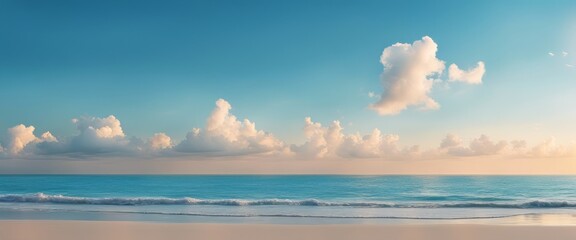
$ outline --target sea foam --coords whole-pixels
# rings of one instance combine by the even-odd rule
[[[347,202],[325,201],[314,199],[295,200],[289,199],[260,199],[256,200],[240,199],[200,199],[188,197],[180,198],[154,197],[114,197],[106,198],[68,196],[53,194],[35,193],[37,194],[10,194],[0,195],[0,202],[15,203],[43,203],[64,204],[87,205],[210,205],[233,206],[270,206],[274,205],[289,206],[310,206],[355,207],[378,208],[516,208],[520,209],[531,208],[576,208],[576,203],[561,201],[538,201],[516,202],[502,202],[498,203],[490,202],[470,202],[448,203],[396,203],[374,202]]]

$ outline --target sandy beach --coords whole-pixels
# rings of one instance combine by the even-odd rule
[[[476,240],[521,239],[525,240],[548,239],[552,238],[556,240],[573,239],[576,235],[576,226],[541,226],[507,225],[459,224],[432,224],[428,225],[394,224],[369,225],[357,224],[325,225],[289,225],[267,224],[217,224],[173,223],[129,222],[101,221],[38,220],[1,220],[0,225],[0,240],[34,240],[38,239],[53,240],[62,240],[133,239],[147,240],[156,239],[168,239],[172,240],[187,239],[214,239],[218,240],[237,239],[263,240],[268,239],[286,240],[290,239],[309,240],[329,239],[333,240],[344,239],[353,239],[357,240],[366,239],[431,239],[435,240],[458,239]]]

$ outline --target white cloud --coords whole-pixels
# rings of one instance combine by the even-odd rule
[[[464,146],[464,141],[458,136],[454,134],[449,134],[441,141],[439,149],[440,149],[441,153],[445,153],[449,155],[456,156],[464,156],[473,155],[472,151],[468,148]]]
[[[432,76],[442,73],[445,67],[444,62],[436,58],[437,45],[430,37],[426,36],[421,39],[416,41],[412,44],[402,43],[397,43],[389,47],[385,48],[380,58],[380,61],[384,67],[384,71],[381,76],[381,82],[384,89],[379,101],[369,106],[382,115],[392,115],[400,112],[410,106],[420,106],[424,109],[435,109],[439,108],[439,104],[428,96],[434,82]]]
[[[335,157],[346,158],[374,158],[379,157],[402,158],[403,152],[413,152],[419,149],[413,148],[403,150],[398,146],[399,136],[392,134],[382,134],[379,129],[375,129],[369,134],[363,136],[358,133],[346,135],[342,131],[343,129],[339,121],[333,121],[328,127],[324,127],[319,123],[313,122],[310,117],[306,117],[304,131],[307,141],[301,145],[292,145],[291,150],[297,154],[304,157],[325,158],[331,158]]]
[[[569,54],[567,52],[563,51],[562,54],[563,57],[565,57]]]
[[[314,121],[309,117],[305,118],[304,134],[307,140],[302,144],[285,147],[284,143],[270,134],[257,129],[254,123],[247,119],[241,121],[230,113],[231,105],[221,98],[216,103],[216,107],[208,118],[204,129],[196,128],[186,135],[186,139],[175,146],[170,136],[163,133],[156,133],[146,141],[133,137],[127,138],[118,119],[112,115],[104,118],[88,117],[73,120],[80,134],[69,138],[58,139],[49,132],[45,132],[38,137],[34,135],[34,126],[17,125],[7,130],[7,139],[0,148],[0,157],[34,158],[39,156],[52,155],[72,157],[98,156],[125,156],[130,157],[162,154],[166,156],[188,154],[207,156],[229,156],[251,154],[277,154],[274,156],[302,159],[320,158],[335,159],[377,158],[381,160],[424,159],[433,159],[457,156],[502,156],[536,158],[556,158],[576,156],[576,144],[568,145],[557,144],[553,138],[530,147],[525,140],[503,141],[494,141],[484,134],[467,142],[453,134],[449,134],[439,143],[439,147],[420,151],[419,146],[400,147],[399,142],[400,137],[395,134],[384,134],[377,128],[366,134],[355,133],[346,135],[340,121],[334,121],[326,126]]]
[[[411,44],[405,43],[397,43],[384,49],[380,61],[384,68],[381,78],[381,83],[383,87],[383,91],[378,101],[369,107],[381,115],[392,115],[397,114],[411,106],[415,106],[425,110],[439,109],[440,105],[429,95],[435,82],[441,82],[439,79],[445,68],[445,63],[436,57],[438,46],[431,37],[426,36],[419,40],[415,41]],[[461,70],[454,64],[450,66],[450,77],[451,81],[461,81],[473,84],[478,84],[482,82],[482,77],[485,72],[484,63],[479,61],[477,68],[466,71]]]
[[[551,52],[548,52],[548,55],[552,57],[556,55],[555,54]]]
[[[452,134],[448,134],[442,141],[440,145],[440,148],[446,148],[457,147],[462,145],[463,141],[459,136]]]
[[[122,129],[120,120],[113,115],[103,118],[93,117],[72,118],[72,122],[76,127],[79,132],[79,134],[63,141],[59,141],[48,132],[42,135],[41,139],[44,141],[41,144],[37,144],[36,149],[37,154],[44,155],[56,155],[60,154],[85,156],[115,153],[133,153],[142,149],[140,146],[136,146],[135,137],[131,140],[126,139]]]
[[[476,156],[477,155],[491,155],[499,153],[503,151],[508,145],[509,144],[505,141],[493,142],[489,137],[485,135],[481,135],[480,137],[472,140],[470,144],[470,148]]]
[[[495,155],[504,152],[508,146],[508,142],[504,141],[493,142],[487,135],[483,135],[470,141],[469,145],[467,146],[464,145],[464,141],[459,137],[453,134],[448,134],[442,141],[439,149],[443,152],[449,155],[454,156],[467,156],[490,155]]]
[[[342,128],[339,121],[333,121],[329,127],[324,127],[319,123],[313,122],[309,116],[305,120],[304,134],[307,140],[302,146],[292,145],[291,147],[292,151],[306,156],[310,156],[318,158],[321,158],[329,156],[335,156],[338,148],[344,139],[344,135],[342,133]]]
[[[570,68],[574,68],[574,65],[569,64],[565,64],[566,67]]]
[[[72,121],[76,126],[79,131],[79,135],[72,138],[67,147],[67,152],[75,152],[85,154],[96,154],[123,151],[130,151],[127,147],[129,141],[125,139],[125,135],[122,129],[120,120],[113,115],[104,118],[92,117],[85,117],[72,119]]]
[[[457,81],[464,82],[470,84],[481,84],[482,82],[482,78],[485,72],[485,64],[481,61],[477,63],[477,67],[467,70],[462,70],[455,64],[451,64],[449,67],[449,81]]]
[[[14,155],[20,153],[28,144],[33,142],[37,140],[36,136],[34,134],[35,126],[30,126],[26,127],[25,125],[21,124],[8,129],[8,138],[9,136],[8,151]]]
[[[95,136],[99,138],[108,138],[123,137],[125,136],[121,127],[120,121],[113,115],[109,115],[108,117],[104,118],[89,117],[77,118],[72,119],[72,123],[76,124],[78,130],[83,134],[87,133]]]
[[[187,134],[186,139],[175,147],[176,150],[182,152],[202,152],[220,154],[236,154],[259,153],[278,151],[282,151],[284,143],[277,139],[272,134],[256,129],[255,123],[247,119],[239,121],[236,116],[230,114],[231,106],[228,102],[223,99],[216,100],[216,106],[208,119],[204,130],[196,128]]]
[[[172,147],[172,141],[170,137],[164,133],[156,133],[149,139],[147,143],[150,149],[154,150],[158,150],[167,149]]]
[[[470,141],[466,147],[464,143],[458,136],[449,133],[442,141],[439,148],[440,152],[439,153],[429,152],[436,157],[442,157],[444,153],[450,156],[472,156],[495,155],[505,157],[518,157],[531,158],[535,157],[540,158],[554,158],[571,157],[576,156],[576,143],[569,145],[558,144],[554,138],[550,138],[531,147],[530,148],[525,140],[515,140],[508,142],[503,140],[499,141],[493,141],[488,136],[483,135]]]
[[[31,125],[27,127],[22,124],[20,124],[8,129],[8,144],[7,148],[8,152],[12,155],[17,155],[22,153],[28,146],[33,145],[40,143],[47,142],[59,142],[50,132],[44,132],[39,139],[34,135],[35,127]],[[4,151],[0,145],[0,152]]]
[[[576,145],[566,146],[557,143],[555,138],[552,137],[540,143],[531,148],[528,154],[534,157],[563,157],[576,156]]]
[[[40,138],[41,141],[44,142],[58,142],[58,139],[52,135],[48,130],[47,132],[43,133]]]
[[[371,98],[376,98],[379,96],[373,92],[369,91],[371,92],[368,92],[368,97]]]

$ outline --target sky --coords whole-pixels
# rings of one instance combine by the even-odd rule
[[[576,174],[576,7],[575,1],[321,1],[106,1],[89,2],[67,1],[22,1],[0,0],[0,173],[189,173],[456,174]]]

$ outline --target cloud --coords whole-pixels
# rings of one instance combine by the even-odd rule
[[[93,154],[106,153],[120,151],[128,151],[126,145],[130,142],[125,139],[125,135],[122,129],[120,120],[113,115],[104,118],[92,117],[85,117],[72,119],[72,123],[74,123],[79,131],[79,135],[71,139],[67,151],[88,154]]]
[[[420,109],[429,110],[437,109],[441,106],[429,96],[435,82],[437,82],[445,68],[445,62],[436,57],[438,46],[431,37],[426,36],[419,40],[415,41],[411,44],[405,43],[397,43],[384,49],[380,61],[384,68],[381,78],[381,83],[383,87],[383,91],[378,101],[368,106],[381,115],[392,115],[397,114],[411,106],[419,107]],[[484,62],[479,62],[476,68],[466,71],[461,70],[454,64],[450,66],[450,79],[453,81],[460,81],[475,84],[479,84],[485,71]]]
[[[448,134],[442,141],[440,147],[440,148],[444,149],[448,148],[457,147],[462,145],[463,141],[459,136],[452,134]]]
[[[384,67],[384,71],[381,76],[381,82],[384,89],[379,101],[369,106],[382,115],[392,115],[400,112],[410,106],[420,106],[424,109],[437,109],[440,105],[428,95],[435,80],[429,77],[442,73],[445,67],[444,62],[436,58],[437,45],[430,37],[426,36],[421,39],[416,41],[412,44],[402,43],[397,43],[389,47],[385,48],[380,58],[380,61]]]
[[[239,121],[236,116],[230,114],[231,106],[225,99],[220,99],[216,101],[216,106],[209,117],[206,123],[205,129],[195,128],[187,134],[186,139],[179,143],[175,148],[176,151],[194,153],[212,153],[217,155],[259,153],[263,153],[277,151],[283,151],[284,143],[276,138],[272,134],[256,129],[256,124],[247,119]]]
[[[44,132],[39,138],[35,136],[34,131],[35,131],[35,127],[31,125],[27,127],[22,124],[20,124],[8,129],[8,145],[6,150],[0,145],[0,152],[8,151],[8,153],[14,156],[20,154],[26,150],[29,146],[34,145],[45,142],[58,142],[58,139],[53,136],[50,132]]]
[[[548,52],[548,55],[552,57],[556,55],[555,54],[551,52]]]
[[[279,157],[286,159],[348,159],[371,158],[381,160],[434,159],[452,157],[491,156],[537,158],[561,158],[576,156],[576,144],[568,145],[559,144],[552,138],[530,147],[525,140],[503,141],[495,141],[486,135],[482,135],[469,141],[465,141],[455,134],[448,134],[438,143],[439,147],[421,151],[419,146],[400,146],[400,135],[392,134],[384,134],[377,128],[366,134],[354,133],[345,133],[340,121],[333,121],[326,126],[314,121],[309,117],[305,118],[303,131],[306,141],[301,144],[293,144],[289,147],[269,133],[257,129],[255,124],[247,119],[241,121],[231,113],[232,106],[225,100],[219,98],[214,109],[207,119],[205,127],[194,129],[186,135],[186,139],[177,144],[166,133],[157,133],[145,140],[135,137],[127,137],[123,130],[121,122],[113,115],[104,118],[94,117],[76,118],[72,120],[78,131],[77,135],[66,138],[58,139],[49,132],[45,132],[38,137],[34,133],[35,127],[21,124],[8,129],[6,138],[0,147],[0,158],[34,158],[50,156],[80,158],[95,156],[124,157],[169,156],[235,156],[252,154]]]
[[[480,137],[472,140],[470,144],[470,148],[475,155],[491,155],[499,153],[505,149],[508,145],[509,144],[505,141],[493,142],[489,137],[485,135],[481,135]]]
[[[172,141],[170,137],[164,133],[156,133],[148,140],[147,144],[151,150],[161,150],[171,148],[173,145]]]
[[[105,118],[88,117],[76,118],[72,119],[72,123],[74,123],[79,131],[83,134],[93,135],[99,138],[112,138],[119,137],[121,138],[125,136],[122,129],[120,122],[115,116],[111,115]]]
[[[34,134],[35,126],[30,126],[26,127],[25,125],[21,124],[8,129],[8,151],[14,155],[19,153],[29,144],[37,140],[37,138]]]
[[[567,52],[563,51],[562,54],[563,57],[565,57],[569,54]]]
[[[544,141],[538,144],[530,149],[528,155],[535,157],[563,157],[576,156],[576,145],[566,146],[557,143],[555,137],[551,137]]]
[[[454,134],[449,134],[445,136],[445,137],[441,142],[439,149],[440,151],[440,155],[445,154],[447,154],[451,156],[468,156],[473,155],[473,153],[471,149],[467,147],[464,146],[464,141],[458,136]],[[433,155],[437,155],[434,152]]]
[[[513,140],[509,142],[503,140],[497,141],[491,140],[487,135],[483,135],[470,141],[468,145],[466,146],[461,138],[453,134],[448,134],[441,142],[439,149],[438,147],[439,152],[427,152],[432,156],[437,158],[445,155],[450,156],[481,156],[492,155],[504,157],[540,158],[559,158],[572,157],[576,156],[576,143],[569,145],[558,144],[555,139],[552,137],[531,147],[530,148],[525,140]]]
[[[368,97],[371,98],[377,98],[378,97],[376,93],[375,95],[375,93],[370,91],[369,93],[368,91]]]
[[[339,121],[333,121],[329,126],[324,127],[319,123],[312,121],[310,117],[306,117],[305,122],[304,133],[307,140],[303,145],[292,145],[291,150],[302,157],[325,158],[335,157],[346,158],[368,158],[401,157],[402,152],[416,152],[418,148],[402,149],[398,146],[399,136],[394,134],[382,134],[379,129],[375,129],[370,133],[363,136],[359,133],[347,135],[343,133],[343,129]]]
[[[42,155],[75,155],[86,156],[106,154],[117,153],[121,152],[125,154],[134,153],[140,150],[141,146],[136,146],[135,142],[127,139],[123,131],[120,120],[113,115],[102,118],[96,117],[84,117],[71,119],[76,128],[79,134],[63,141],[58,141],[49,133],[42,136],[44,141],[36,146],[36,153]]]
[[[519,151],[520,151],[526,148],[527,146],[527,142],[524,140],[514,140],[510,142],[510,146],[512,147],[512,150]]]
[[[333,121],[329,127],[324,127],[319,123],[313,122],[309,116],[305,120],[304,134],[307,140],[302,146],[292,145],[290,150],[305,156],[309,156],[317,158],[321,158],[329,156],[335,156],[338,149],[343,140],[344,136],[342,133],[342,128],[339,121]]]
[[[485,72],[485,64],[481,61],[477,63],[477,67],[467,70],[462,70],[455,64],[451,64],[449,67],[449,81],[457,81],[464,82],[470,84],[481,84],[482,82],[482,78]]]
[[[47,132],[43,133],[40,138],[41,141],[44,142],[58,142],[58,139],[52,135],[48,130]]]
[[[469,145],[467,146],[464,145],[464,141],[456,135],[452,134],[448,134],[442,141],[439,148],[443,152],[452,156],[468,156],[491,155],[495,155],[501,153],[508,147],[508,143],[504,141],[493,142],[487,135],[483,135],[470,141]],[[514,144],[522,144],[516,142]]]

